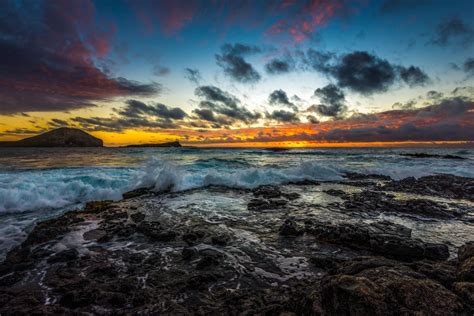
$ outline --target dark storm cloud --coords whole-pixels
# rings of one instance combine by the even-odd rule
[[[331,74],[335,77],[340,87],[347,88],[360,93],[368,95],[377,92],[385,92],[395,82],[397,75],[396,71],[393,65],[386,60],[363,51],[356,51],[343,56],[339,63],[331,70]]]
[[[290,60],[279,59],[275,58],[270,61],[265,65],[265,69],[267,73],[272,75],[283,74],[288,73],[293,70],[294,66],[293,62]]]
[[[54,118],[53,120],[52,118],[50,122],[48,122],[48,125],[55,128],[58,127],[65,127],[69,126],[69,123],[66,121]]]
[[[290,101],[285,91],[284,91],[280,89],[279,90],[275,90],[269,95],[268,102],[272,105],[282,105],[287,106],[291,108],[295,111],[297,111],[298,110],[295,104]]]
[[[334,53],[330,52],[325,52],[309,49],[304,57],[304,63],[308,69],[312,69],[335,79],[338,87],[345,88],[364,95],[369,95],[388,91],[390,87],[401,80],[406,83],[411,87],[419,85],[425,85],[430,82],[428,75],[422,71],[419,67],[413,66],[406,67],[391,63],[388,61],[366,51],[356,51],[338,56]]]
[[[199,118],[206,121],[213,122],[217,122],[217,118],[215,117],[214,112],[208,109],[196,109],[192,111],[195,113],[196,113]]]
[[[419,67],[411,66],[407,68],[403,67],[399,67],[399,71],[401,79],[408,85],[411,87],[418,86],[423,86],[429,83],[430,79],[426,73],[422,71]]]
[[[80,117],[74,117],[70,119],[79,125],[79,127],[85,130],[90,131],[122,132],[128,129],[157,129],[176,128],[179,126],[171,121],[161,120],[155,120],[144,118],[133,118],[111,117],[107,118],[103,117],[92,117],[88,118]]]
[[[432,44],[442,46],[446,46],[452,44],[457,44],[466,47],[471,46],[474,42],[474,29],[458,17],[453,17],[443,21],[438,25],[435,33],[429,42]]]
[[[466,74],[469,78],[470,77],[474,76],[474,58],[467,58],[463,65],[463,70]]]
[[[0,95],[0,114],[35,111],[64,111],[93,106],[96,101],[105,101],[118,96],[141,95],[151,95],[160,91],[160,86],[155,84],[144,84],[121,78],[113,78],[104,70],[96,66],[95,60],[101,60],[110,50],[110,44],[114,31],[96,24],[95,8],[91,1],[45,1],[40,4],[35,2],[0,1],[0,11],[2,15],[0,22]]]
[[[109,117],[74,117],[70,120],[78,127],[90,131],[122,132],[128,129],[140,129],[149,130],[177,128],[187,123],[183,120],[189,116],[179,107],[172,108],[160,103],[149,104],[136,100],[131,99],[126,102],[125,106],[119,109],[113,109],[116,114]]]
[[[221,49],[221,54],[215,54],[217,64],[224,70],[225,74],[234,80],[243,83],[253,83],[258,82],[261,78],[260,74],[256,71],[252,65],[243,58],[246,56],[251,55],[261,51],[258,47],[238,43],[233,45],[229,44],[225,44]]]
[[[171,108],[161,103],[157,103],[153,105],[149,105],[137,100],[131,100],[126,101],[126,106],[115,111],[122,116],[132,118],[138,118],[144,116],[155,116],[164,119],[177,120],[181,120],[187,116],[185,112],[181,108],[175,107],[176,108]]]
[[[433,141],[474,140],[474,131],[463,131],[462,125],[455,123],[443,123],[424,126],[417,126],[413,124],[407,123],[397,127],[387,127],[382,125],[377,127],[367,127],[347,129],[336,129],[318,134],[318,140],[349,142],[379,141],[383,142],[410,141]]]
[[[321,115],[333,117],[338,118],[344,115],[347,110],[345,95],[343,91],[339,88],[333,84],[329,84],[322,88],[315,89],[314,95],[320,98],[320,103],[311,108]]]
[[[267,113],[266,116],[269,119],[277,121],[283,123],[296,123],[300,121],[296,113],[288,111],[282,110],[276,110],[271,113]]]
[[[443,93],[433,90],[431,90],[427,92],[426,96],[428,99],[435,100],[441,99],[443,97]]]
[[[252,112],[243,106],[240,105],[240,100],[226,91],[224,91],[217,87],[213,86],[201,86],[195,89],[195,94],[204,99],[199,104],[200,109],[206,109],[214,112],[214,115],[217,114],[227,117],[227,122],[230,122],[229,119],[233,122],[239,122],[247,124],[253,123],[261,117],[260,113]]]
[[[184,73],[185,78],[194,83],[199,86],[201,79],[202,81],[202,77],[199,70],[198,69],[186,68],[185,69],[185,75]]]
[[[312,115],[309,115],[306,117],[308,121],[309,122],[313,124],[318,124],[319,122],[319,121],[316,117]]]
[[[303,62],[308,66],[314,70],[325,73],[331,73],[331,67],[330,63],[335,60],[336,54],[332,52],[323,51],[319,51],[312,49],[308,49],[306,56],[307,57],[303,57]]]
[[[397,102],[392,105],[392,109],[410,110],[415,108],[417,101],[413,99],[411,100],[410,100],[405,103]]]

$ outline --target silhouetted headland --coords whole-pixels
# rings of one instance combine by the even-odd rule
[[[0,147],[103,147],[103,141],[79,129],[62,127],[42,134],[16,141],[10,141],[0,142]]]

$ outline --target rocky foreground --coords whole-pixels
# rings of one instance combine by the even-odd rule
[[[318,183],[309,181],[278,186],[262,186],[252,190],[243,190],[213,187],[178,193],[155,194],[147,189],[126,193],[122,201],[89,202],[83,210],[67,213],[58,218],[39,223],[22,245],[10,251],[0,268],[0,314],[62,313],[67,314],[239,314],[378,315],[473,315],[474,308],[474,179],[443,175],[397,181],[378,175],[347,174],[345,180],[335,183]]]

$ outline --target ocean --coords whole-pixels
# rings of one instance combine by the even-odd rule
[[[263,184],[278,184],[306,180],[331,181],[340,180],[345,172],[372,173],[387,175],[395,179],[445,173],[461,176],[474,177],[474,148],[343,148],[305,149],[299,148],[284,150],[247,148],[243,149],[161,148],[2,148],[0,152],[0,259],[4,256],[7,250],[21,242],[37,221],[53,217],[66,211],[80,208],[85,202],[95,200],[120,200],[123,192],[142,187],[153,187],[157,192],[166,190],[179,191],[213,185],[244,188],[253,188]],[[407,157],[399,154],[420,152],[439,155],[456,155],[467,159],[463,160]]]

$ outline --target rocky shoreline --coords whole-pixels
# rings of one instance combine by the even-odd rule
[[[474,179],[445,175],[405,179],[396,181],[384,176],[351,173],[343,181],[322,183],[308,181],[277,186],[263,186],[253,189],[238,189],[211,187],[173,193],[156,194],[146,189],[128,192],[120,202],[100,201],[87,203],[83,210],[66,213],[57,218],[38,223],[23,243],[10,251],[0,267],[0,314],[62,313],[67,314],[223,314],[392,315],[473,315],[474,308]]]

